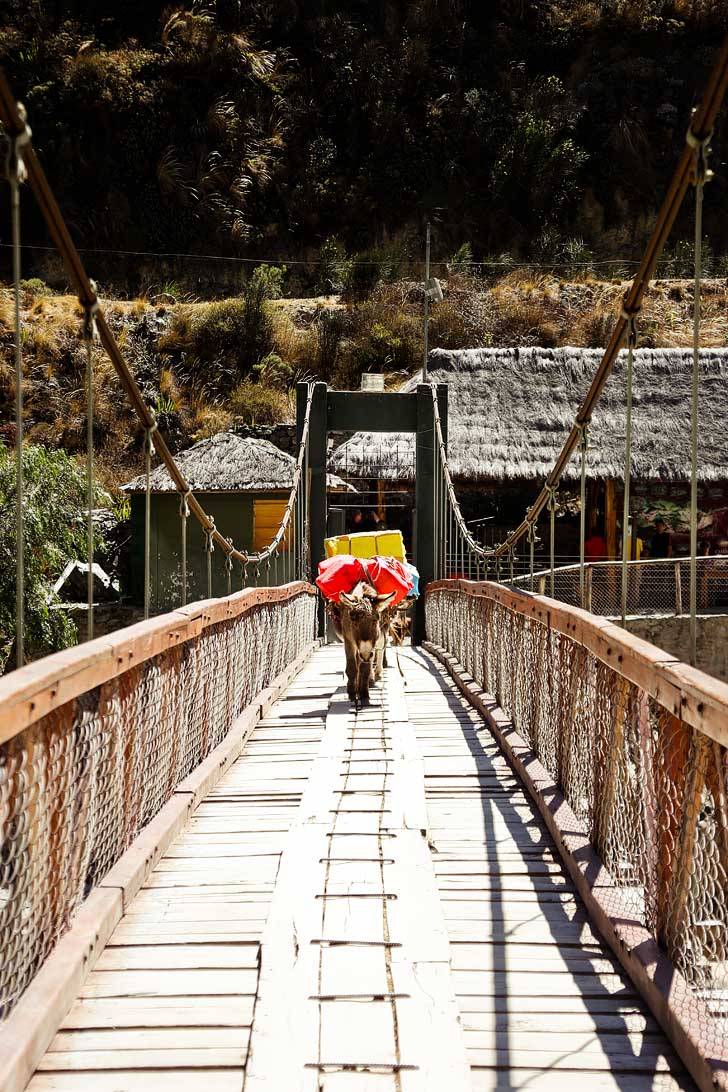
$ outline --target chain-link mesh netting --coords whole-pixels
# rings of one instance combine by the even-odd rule
[[[0,1020],[8,1014],[89,892],[101,880],[141,830],[169,800],[177,785],[224,739],[237,715],[313,640],[316,597],[303,590],[286,600],[257,604],[235,618],[208,626],[196,637],[150,659],[54,710],[0,747]]]
[[[626,911],[648,928],[689,984],[690,1021],[694,1027],[696,1005],[700,1016],[699,1036],[708,1050],[723,1047],[728,1037],[728,749],[674,715],[647,692],[596,657],[577,640],[491,597],[481,590],[435,588],[428,591],[426,606],[428,639],[448,650],[499,704],[563,792],[613,879],[611,911],[616,918]]]
[[[626,613],[638,616],[688,614],[690,595],[689,589],[690,559],[650,559],[645,561],[629,562]],[[571,565],[555,569],[553,597],[569,605],[581,606],[597,615],[616,617],[621,615],[622,575],[622,561],[589,563],[585,567],[584,602],[581,601],[579,565]],[[697,608],[700,613],[728,613],[728,556],[714,556],[697,558]],[[551,571],[541,571],[533,575],[533,592],[551,596]],[[531,589],[531,575],[521,575],[510,581],[504,568],[503,581],[517,587]]]

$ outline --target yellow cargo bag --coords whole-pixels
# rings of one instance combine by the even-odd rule
[[[401,561],[406,561],[406,554],[401,530],[400,531],[361,532],[329,538],[325,540],[326,556],[330,557],[341,554],[347,554],[364,559],[376,556],[391,557]]]

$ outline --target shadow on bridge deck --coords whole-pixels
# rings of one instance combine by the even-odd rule
[[[693,1087],[663,1036],[595,934],[542,823],[485,725],[426,656],[408,648],[399,657],[408,684],[404,693],[396,665],[368,711],[355,719],[340,690],[342,650],[320,649],[250,737],[243,753],[202,804],[130,905],[29,1085],[30,1092],[182,1092],[204,1086],[208,1092],[269,1088],[274,1092],[403,1092],[498,1088],[664,1090]]]
[[[694,1084],[630,982],[594,929],[546,828],[485,723],[431,657],[408,650],[408,708],[424,759],[430,842],[451,945],[453,977],[476,1090],[495,1088],[621,1089],[625,1092],[694,1088]]]

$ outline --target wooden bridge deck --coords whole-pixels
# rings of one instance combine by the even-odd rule
[[[388,670],[384,692],[373,691],[373,706],[355,719],[340,687],[343,653],[338,647],[319,650],[253,733],[240,758],[207,797],[128,909],[29,1085],[30,1092],[185,1092],[295,1091],[402,1092],[501,1088],[663,1090],[694,1087],[660,1031],[592,928],[540,819],[484,724],[427,657],[409,648],[400,657],[406,688],[395,665]]]

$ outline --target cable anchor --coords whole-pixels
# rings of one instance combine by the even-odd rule
[[[588,449],[588,441],[589,421],[577,422],[576,427],[579,434],[579,448],[582,453]]]
[[[626,297],[622,303],[620,311],[620,318],[624,320],[627,324],[627,345],[633,349],[637,346],[637,319],[641,311],[641,303],[627,307]]]
[[[19,115],[24,127],[17,133],[9,136],[6,160],[6,170],[8,182],[15,186],[23,183],[27,180],[28,174],[23,155],[23,149],[31,143],[32,131],[27,124],[27,113],[22,103],[18,102],[17,106]]]
[[[97,340],[98,334],[96,319],[99,309],[99,301],[97,295],[97,289],[94,281],[90,280],[90,284],[94,299],[90,300],[80,300],[81,305],[84,313],[82,327],[82,339],[86,344]]]
[[[151,425],[145,426],[144,455],[150,457],[155,454],[153,442],[153,435],[158,429],[158,423],[154,417]]]
[[[693,152],[693,167],[691,180],[694,187],[701,187],[707,182],[713,180],[714,172],[708,168],[708,157],[711,150],[710,146],[713,135],[712,128],[706,136],[700,137],[694,133],[691,124],[686,135],[686,142]]]

